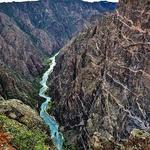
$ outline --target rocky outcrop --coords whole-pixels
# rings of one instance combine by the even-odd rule
[[[38,112],[37,112],[30,107],[26,105],[21,101],[16,99],[13,99],[9,100],[0,102],[0,114],[4,114],[5,115],[11,119],[17,120],[19,122],[25,125],[29,128],[44,128],[44,124],[42,120],[38,114]]]
[[[25,150],[29,149],[33,150],[38,149],[45,150],[50,149],[54,149],[54,146],[49,136],[50,132],[49,134],[47,127],[44,124],[38,113],[30,107],[26,105],[21,101],[16,99],[12,99],[5,101],[7,100],[0,101],[0,149],[4,149],[13,150],[17,149],[18,150]]]
[[[69,141],[78,145],[78,149],[88,149],[92,146],[89,142],[96,131],[101,136],[108,139],[113,139],[114,141],[121,142],[123,138],[128,138],[131,132],[134,128],[149,131],[150,127],[150,116],[149,112],[150,108],[150,100],[149,102],[150,94],[150,76],[149,37],[149,12],[150,4],[148,0],[142,1],[144,0],[120,0],[120,6],[115,13],[109,13],[99,20],[96,26],[93,26],[80,34],[62,49],[57,59],[57,64],[51,77],[49,85],[50,87],[50,93],[55,103],[54,114],[62,126],[64,126],[64,131],[67,135]]]
[[[114,140],[110,139],[109,140],[105,138],[100,136],[99,133],[94,133],[94,134],[91,140],[91,145],[93,150],[111,150],[115,149],[120,150],[136,150],[134,149],[141,150],[149,150],[150,148],[149,141],[150,143],[150,134],[147,132],[136,129],[134,129],[131,133],[129,137],[129,139],[125,140],[120,144],[121,143],[116,143]]]

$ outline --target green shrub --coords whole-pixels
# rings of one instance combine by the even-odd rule
[[[2,129],[6,132],[10,134],[13,138],[12,137],[12,142],[14,146],[21,150],[46,150],[47,148],[47,146],[45,144],[45,140],[47,139],[47,135],[44,133],[39,129],[29,129],[24,125],[14,120],[7,118],[6,116],[0,115],[0,124],[2,124]]]

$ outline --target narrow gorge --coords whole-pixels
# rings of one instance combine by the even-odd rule
[[[49,127],[50,131],[50,134],[51,138],[53,141],[57,149],[58,150],[63,150],[63,145],[64,139],[62,133],[59,133],[59,126],[54,117],[49,115],[47,112],[48,107],[51,102],[51,97],[47,96],[46,93],[48,89],[47,82],[49,76],[53,71],[54,68],[56,64],[55,59],[59,53],[55,54],[54,56],[49,59],[50,63],[50,67],[49,68],[44,74],[40,83],[42,87],[41,88],[39,94],[39,96],[45,99],[46,101],[42,103],[40,113],[40,117],[44,120],[45,124]]]
[[[106,150],[150,150],[150,0],[121,0],[117,3],[103,1],[91,3],[80,0],[40,0],[35,2],[9,3],[0,3],[0,150]]]

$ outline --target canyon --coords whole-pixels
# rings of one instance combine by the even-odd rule
[[[149,0],[120,0],[119,4],[103,2],[95,3],[89,3],[78,0],[44,0],[37,2],[11,3],[9,4],[4,3],[0,4],[0,144],[4,147],[12,149],[29,150],[27,149],[40,150],[55,149],[57,146],[50,135],[56,136],[59,131],[63,134],[64,140],[63,148],[59,149],[70,150],[150,150],[150,88],[150,48],[150,27],[149,23],[150,19],[150,4]],[[54,120],[56,126],[59,125],[57,130],[49,131],[48,127],[52,128],[51,125]],[[55,61],[48,58],[59,51]],[[40,87],[39,82],[44,90],[38,94]],[[46,99],[45,104],[43,98],[42,100],[40,96]],[[42,79],[43,72],[45,72]]]
[[[36,79],[41,76],[41,75],[45,69],[45,65],[47,65],[47,60],[49,56],[57,51],[70,39],[80,31],[85,27],[83,26],[88,26],[90,21],[91,16],[96,15],[108,10],[112,10],[116,7],[116,3],[110,3],[104,2],[91,4],[77,0],[63,0],[59,1],[55,0],[43,0],[38,2],[8,3],[1,3],[0,6],[0,69],[1,73],[0,75],[2,80],[0,82],[0,95],[5,99],[18,98],[33,107],[38,104],[34,101],[36,93],[38,95],[38,82]]]
[[[44,58],[49,56],[57,51],[70,39],[74,36],[86,26],[88,26],[91,16],[97,15],[107,10],[113,10],[117,4],[103,2],[99,3],[92,4],[80,1],[81,0],[63,0],[59,1],[55,0],[43,0],[35,2],[11,3],[0,3],[0,17],[1,49],[1,56],[0,54],[1,63],[7,64],[16,71],[27,77],[30,77],[31,79],[41,73],[43,67],[42,62]],[[110,5],[109,9],[106,7]]]
[[[48,58],[57,51],[74,36],[84,28],[90,25],[91,16],[95,16],[107,11],[111,11],[115,9],[116,5],[115,3],[111,3],[103,2],[90,4],[79,0],[63,0],[59,1],[43,0],[38,2],[8,3],[1,3],[0,6],[0,137],[2,140],[1,149],[5,148],[26,150],[29,149],[45,149],[54,148],[53,142],[51,140],[49,131],[47,127],[39,117],[40,106],[44,100],[38,94],[40,87],[39,82],[43,73],[49,66]]]

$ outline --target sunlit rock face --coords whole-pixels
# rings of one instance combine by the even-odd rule
[[[0,114],[6,115],[8,117],[12,119],[16,120],[21,123],[25,125],[30,128],[41,128],[45,127],[43,122],[42,121],[42,120],[38,114],[37,112],[36,112],[30,107],[26,105],[22,102],[20,100],[12,99],[11,100],[5,101],[1,101],[0,104]]]
[[[78,145],[78,149],[89,149],[91,145],[91,138],[96,133],[101,136],[108,139],[119,142],[124,138],[128,138],[131,132],[134,128],[149,131],[150,116],[149,112],[150,108],[150,74],[150,61],[149,48],[150,44],[149,41],[150,37],[149,32],[149,12],[150,4],[148,0],[131,0],[120,0],[119,9],[114,13],[106,14],[103,18],[98,21],[97,25],[90,28],[81,33],[62,49],[60,54],[57,59],[57,64],[51,77],[50,85],[53,98],[56,102],[54,110],[56,118],[64,128],[64,133],[66,133],[69,138],[68,139],[70,143],[76,143]]]

